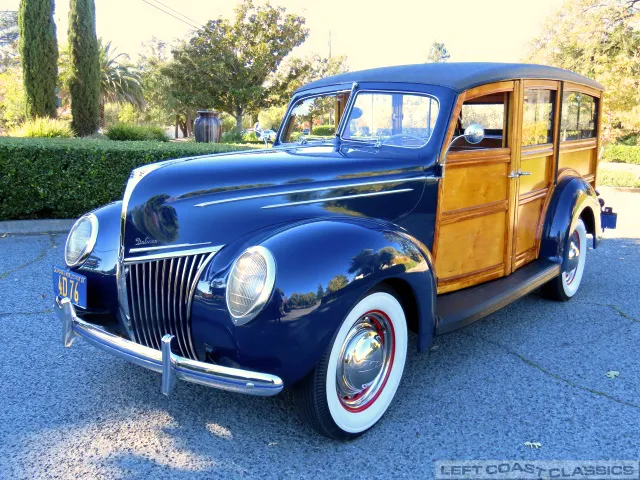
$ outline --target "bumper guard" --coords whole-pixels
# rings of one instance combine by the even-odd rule
[[[174,387],[177,379],[229,391],[259,396],[270,396],[278,394],[283,388],[283,381],[277,376],[222,366],[193,360],[176,355],[171,350],[171,344],[174,337],[168,334],[163,336],[161,350],[153,349],[125,339],[111,333],[100,327],[87,322],[78,317],[73,306],[68,298],[56,297],[55,308],[57,317],[61,320],[63,328],[63,342],[65,347],[70,347],[77,336],[81,337],[92,345],[135,364],[162,374],[162,393],[168,396]]]

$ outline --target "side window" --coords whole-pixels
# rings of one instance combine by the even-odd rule
[[[481,125],[485,131],[485,137],[482,142],[476,145],[471,145],[461,139],[454,144],[450,150],[455,151],[494,148],[502,148],[507,146],[508,97],[509,93],[498,93],[496,94],[491,94],[469,100],[463,104],[460,117],[456,128],[455,135],[462,135],[468,126],[475,123]]]
[[[439,104],[435,98],[417,94],[360,92],[357,96],[344,130],[342,138],[361,141],[380,142],[387,145],[414,148],[422,147],[429,141],[438,116]]]
[[[561,141],[584,139],[596,137],[596,127],[597,99],[589,95],[577,92],[564,92],[562,100]]]
[[[554,106],[556,92],[551,90],[537,89],[525,89],[524,94],[523,116],[522,137],[522,146],[547,144],[553,142]]]

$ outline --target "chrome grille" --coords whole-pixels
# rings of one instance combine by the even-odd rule
[[[136,342],[151,348],[161,350],[161,337],[168,333],[175,336],[175,345],[179,355],[197,360],[191,334],[190,306],[196,283],[208,257],[213,256],[211,252],[143,262],[128,264],[127,290],[132,327]]]

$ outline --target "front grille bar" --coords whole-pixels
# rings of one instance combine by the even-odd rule
[[[191,333],[191,301],[198,281],[203,269],[216,252],[205,252],[177,257],[131,263],[129,266],[127,282],[131,318],[136,342],[157,350],[161,349],[163,336],[167,334],[173,335],[176,339],[175,345],[180,355],[197,360],[197,356]]]

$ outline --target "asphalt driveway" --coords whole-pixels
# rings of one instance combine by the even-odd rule
[[[438,338],[429,352],[417,355],[413,336],[404,379],[389,412],[375,429],[352,443],[340,444],[319,437],[298,420],[288,391],[274,398],[257,398],[216,391],[195,385],[179,384],[172,398],[161,396],[159,376],[98,351],[78,339],[70,350],[62,347],[60,326],[52,312],[51,264],[61,264],[65,235],[6,236],[0,239],[0,334],[0,478],[204,478],[258,476],[268,478],[346,478],[433,477],[433,461],[447,459],[632,459],[640,457],[640,194],[612,192],[602,188],[603,195],[619,213],[619,230],[606,232],[602,247],[588,253],[585,277],[579,295],[567,304],[548,301],[533,294],[462,330]],[[529,448],[525,442],[538,442],[541,448]]]

